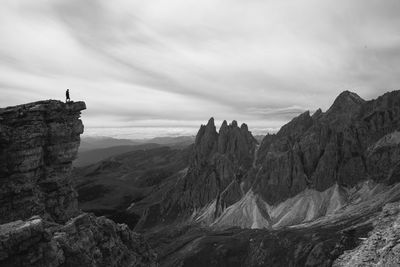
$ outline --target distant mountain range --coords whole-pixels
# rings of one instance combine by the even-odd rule
[[[81,167],[86,166],[117,155],[133,151],[140,150],[146,150],[158,147],[161,147],[161,145],[153,143],[145,143],[147,144],[129,145],[125,145],[113,146],[104,148],[92,149],[83,151],[83,152],[79,151],[77,159],[72,163],[76,167]]]
[[[79,150],[77,159],[72,163],[76,167],[80,167],[89,165],[95,163],[113,156],[132,151],[141,150],[145,150],[163,146],[166,146],[179,149],[180,148],[184,148],[194,143],[194,136],[163,137],[159,137],[148,139],[137,139],[133,140],[129,139],[121,139],[101,136],[99,137],[81,137],[81,145]]]
[[[195,136],[188,136],[166,137],[158,137],[146,139],[123,139],[104,136],[82,136],[81,139],[81,144],[79,149],[81,153],[82,152],[95,149],[99,149],[118,146],[131,146],[150,143],[162,145],[173,146],[185,146],[194,143]]]

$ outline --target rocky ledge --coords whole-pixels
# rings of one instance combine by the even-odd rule
[[[73,102],[65,103],[53,100],[48,100],[0,109],[0,224],[0,266],[156,266],[154,254],[139,235],[133,232],[124,224],[117,224],[105,218],[83,213],[78,209],[77,194],[73,187],[71,178],[72,162],[76,157],[80,142],[80,136],[83,132],[83,125],[79,113],[86,108],[85,102]]]
[[[80,119],[80,111],[86,109],[85,102],[71,102],[66,104],[59,101],[53,101],[49,100],[0,109],[0,224],[18,219],[27,219],[34,215],[39,215],[47,219],[59,222],[64,222],[70,217],[78,214],[77,195],[71,184],[70,173],[72,166],[72,162],[76,157],[80,142],[80,136],[83,132],[83,125]]]

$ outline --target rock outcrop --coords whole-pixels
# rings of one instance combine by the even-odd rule
[[[181,201],[193,208],[200,208],[217,198],[221,205],[231,204],[238,200],[241,196],[240,185],[246,172],[251,168],[254,159],[257,142],[248,130],[247,124],[242,124],[240,129],[235,121],[228,125],[225,120],[220,128],[219,133],[216,132],[213,118],[211,118],[206,126],[203,125],[198,132],[194,146],[194,150],[187,174],[185,178],[184,191]]]
[[[245,175],[252,166],[255,156],[257,146],[257,142],[248,129],[247,124],[242,124],[240,128],[235,121],[228,125],[226,121],[223,122],[218,133],[217,133],[213,118],[211,118],[206,126],[202,125],[196,137],[192,155],[187,174],[182,180],[181,191],[179,194],[179,204],[183,210],[189,210],[192,212],[202,208],[211,202],[215,200],[215,208],[214,212],[215,216],[219,215],[224,207],[232,204],[240,199],[243,194],[241,187]]]
[[[400,202],[395,202],[385,205],[378,219],[375,221],[374,230],[369,233],[368,237],[364,237],[361,245],[352,250],[347,251],[336,260],[333,264],[334,267],[341,267],[382,266],[400,266]]]
[[[45,221],[38,217],[33,217],[25,221],[17,221],[6,224],[0,225],[0,245],[1,243],[0,264],[3,266],[47,266],[51,267],[64,266],[68,266],[72,267],[79,266],[141,266],[145,267],[152,266],[157,266],[154,262],[155,255],[140,235],[133,232],[124,224],[116,224],[110,220],[103,217],[97,217],[84,213],[70,220],[64,225],[54,224]]]
[[[83,125],[80,119],[80,111],[86,108],[84,102],[75,102],[63,103],[59,101],[49,100],[0,109],[0,224],[0,266],[41,266],[45,267],[64,266],[156,266],[155,255],[139,235],[133,232],[124,224],[117,224],[108,219],[79,212],[77,202],[77,194],[73,187],[71,178],[72,162],[76,156],[80,142],[80,135],[83,131]]]
[[[83,131],[83,124],[79,118],[81,110],[86,108],[84,102],[73,102],[66,104],[59,101],[42,101],[29,104],[0,109],[0,224],[19,219],[27,219],[34,215],[39,215],[56,222],[64,222],[70,217],[78,214],[77,195],[73,187],[69,176],[72,166],[72,162],[75,158],[79,147],[80,135]]]

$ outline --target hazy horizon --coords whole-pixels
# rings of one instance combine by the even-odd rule
[[[157,137],[171,137],[192,136],[196,136],[196,135],[201,125],[200,123],[197,127],[155,127],[117,127],[113,128],[105,127],[99,127],[85,128],[83,135],[83,137],[109,137],[121,139],[134,139],[138,140],[143,139],[149,139]],[[265,135],[268,133],[275,133],[279,128],[275,129],[253,128],[249,128],[253,135]],[[216,122],[217,131],[222,123]],[[201,124],[205,124],[205,122]]]
[[[162,136],[193,135],[212,116],[219,122],[223,120],[245,122],[254,134],[264,134],[275,131],[291,119],[306,110],[327,109],[339,93],[345,90],[354,91],[365,99],[373,99],[387,91],[399,89],[400,79],[400,15],[400,1],[390,0],[319,1],[315,0],[291,1],[244,1],[210,0],[132,1],[24,0],[5,0],[0,11],[0,107],[47,99],[64,99],[65,89],[70,88],[72,100],[85,100],[88,109],[83,112],[85,135],[126,136]]]

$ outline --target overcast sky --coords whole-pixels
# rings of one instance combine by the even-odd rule
[[[330,1],[270,0],[147,0],[143,1],[53,0],[2,0],[0,12],[0,107],[46,99],[64,99],[65,88],[70,88],[72,100],[84,100],[89,108],[82,114],[87,133],[98,134],[98,127],[111,127],[100,132],[105,135],[115,134],[115,128],[124,127],[125,134],[135,132],[131,136],[154,135],[175,134],[194,134],[200,124],[205,122],[213,115],[218,122],[224,119],[246,122],[256,134],[274,130],[305,110],[327,109],[341,91],[350,89],[366,99],[374,98],[387,91],[400,89],[400,0],[334,0]]]

